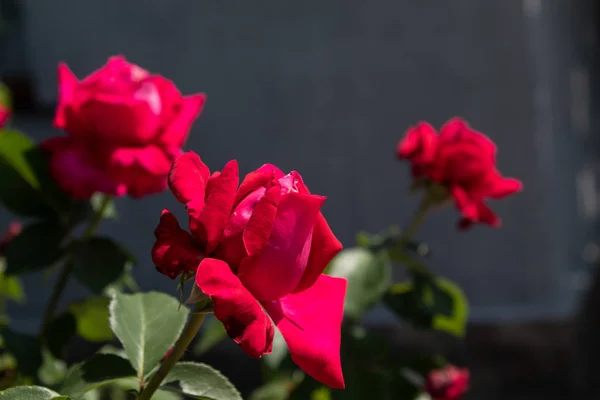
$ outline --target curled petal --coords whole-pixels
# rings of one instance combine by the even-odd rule
[[[304,291],[288,295],[278,301],[268,302],[263,302],[263,305],[280,331],[288,346],[293,361],[309,375],[333,388],[345,388],[344,380],[342,372],[340,357],[341,325],[343,317],[343,309],[347,283],[345,279],[321,275],[312,287]]]
[[[523,184],[520,180],[512,178],[506,178],[500,177],[499,179],[495,180],[491,188],[485,195],[497,199],[501,199],[518,192],[523,189]]]
[[[311,249],[306,270],[294,292],[299,292],[308,288],[314,284],[330,261],[342,250],[343,246],[333,233],[327,222],[321,212],[319,212],[313,231]]]
[[[210,175],[209,168],[204,164],[196,153],[190,151],[183,154],[176,159],[171,168],[168,179],[169,187],[179,202],[186,204],[194,199],[196,203],[197,213],[200,212],[204,204],[205,193]]]
[[[163,132],[159,138],[160,142],[170,146],[179,147],[183,146],[193,123],[200,114],[206,101],[206,94],[195,94],[195,95],[184,97],[178,110],[176,110],[172,120],[166,125]]]
[[[490,157],[494,159],[497,149],[497,148],[493,141],[484,134],[475,130],[464,120],[456,116],[445,123],[440,130],[439,138],[443,145],[454,142],[465,143],[471,143],[477,145],[481,154]]]
[[[326,198],[321,196],[300,194],[292,191],[281,199],[268,241],[260,253],[242,260],[237,275],[252,294],[261,300],[275,300],[293,291],[298,285],[304,273],[309,258],[312,232],[321,206]],[[269,277],[269,282],[265,281],[265,277]]]
[[[267,244],[277,215],[277,210],[281,195],[281,191],[279,186],[272,186],[260,199],[254,208],[253,212],[243,233],[243,241],[246,252],[249,256],[255,256],[259,254]]]
[[[222,322],[229,336],[249,355],[257,358],[271,352],[274,333],[274,326],[257,301],[232,272],[227,263],[217,259],[207,258],[200,263],[196,275],[196,284],[203,292],[210,297],[214,304],[214,316]]]
[[[206,245],[206,253],[209,254],[215,249],[221,239],[224,229],[232,209],[239,179],[237,161],[233,160],[226,164],[221,173],[210,178],[208,182],[208,190],[204,206],[197,219],[190,219],[190,229],[198,241]]]
[[[407,132],[404,138],[398,143],[397,150],[398,157],[406,159],[409,159],[415,163],[420,164],[430,163],[434,161],[437,147],[437,134],[434,128],[429,124],[425,122],[421,122],[415,127],[411,127]]]
[[[191,235],[180,227],[176,217],[166,209],[162,211],[159,224],[155,230],[156,241],[152,249],[152,259],[158,271],[168,276],[173,279],[181,273],[185,271],[195,271],[204,256],[202,252],[197,248]]]
[[[285,174],[278,168],[271,164],[265,164],[258,169],[246,175],[239,188],[234,203],[236,205],[249,194],[261,187],[267,186],[275,180],[282,178]]]

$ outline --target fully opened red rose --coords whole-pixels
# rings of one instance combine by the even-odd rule
[[[498,228],[501,221],[484,202],[487,198],[501,199],[522,190],[522,183],[517,179],[503,177],[496,167],[496,146],[486,135],[472,129],[463,119],[453,118],[443,126],[438,134],[430,124],[422,122],[408,130],[404,138],[399,142],[397,150],[398,156],[411,162],[413,176],[417,179],[428,179],[446,188],[463,216],[458,226],[464,229],[469,227],[474,223],[484,223]]]
[[[460,369],[454,366],[448,366],[448,367],[430,372],[427,377],[424,386],[424,390],[431,396],[432,400],[458,400],[466,393],[469,383],[470,374],[468,369]]]
[[[193,122],[200,113],[206,98],[201,94],[183,97],[173,83],[161,76],[152,74],[136,65],[129,63],[122,57],[111,57],[107,64],[80,82],[65,64],[60,64],[58,69],[59,91],[59,102],[54,121],[55,126],[66,131],[68,135],[50,138],[42,146],[51,154],[50,165],[51,173],[63,190],[76,198],[89,198],[95,191],[118,196],[128,194],[136,198],[165,190],[168,171],[176,157],[181,154],[181,150]]]
[[[188,212],[190,233],[180,228],[176,219],[167,209],[162,212],[160,223],[155,232],[157,240],[153,249],[153,260],[159,271],[173,278],[185,271],[194,271],[196,284],[214,302],[214,314],[224,325],[229,335],[251,356],[259,357],[271,351],[275,324],[285,339],[294,362],[314,378],[334,388],[344,388],[340,359],[340,336],[346,280],[323,275],[324,268],[343,247],[333,234],[320,210],[326,197],[311,194],[297,172],[286,174],[274,166],[268,164],[247,175],[238,189],[238,169],[236,161],[230,161],[221,172],[210,173],[208,168],[195,153],[189,152],[176,159],[169,176],[169,185],[177,200],[185,204]]]

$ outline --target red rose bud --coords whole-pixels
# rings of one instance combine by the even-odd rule
[[[5,233],[0,239],[0,256],[4,255],[6,248],[14,238],[18,236],[21,232],[23,228],[20,222],[14,221],[16,222],[11,222],[8,229]]]
[[[470,374],[468,369],[459,369],[454,366],[445,367],[447,368],[431,371],[428,375],[424,385],[424,389],[430,396],[434,400],[456,400],[461,398],[463,394],[467,391],[469,383]]]
[[[208,168],[195,153],[187,152],[176,160],[169,175],[169,185],[176,199],[187,206],[190,233],[181,229],[174,215],[165,209],[155,233],[157,239],[152,252],[153,261],[160,272],[173,278],[184,271],[196,271],[195,282],[199,289],[210,298],[214,305],[214,314],[224,325],[229,335],[249,356],[258,357],[271,352],[275,324],[285,339],[294,362],[312,377],[334,388],[344,388],[340,357],[340,341],[346,280],[322,275],[324,268],[342,248],[320,211],[325,197],[311,194],[298,172],[284,173],[275,166],[268,164],[247,175],[238,189],[238,167],[236,161],[230,161],[221,172],[210,173]]]
[[[454,118],[446,123],[438,135],[432,126],[424,122],[419,123],[416,127],[411,127],[397,146],[397,157],[411,161],[413,178],[418,181],[425,179],[443,187],[453,199],[456,206],[463,216],[458,227],[465,230],[474,223],[483,223],[496,227],[502,222],[483,201],[488,198],[500,199],[522,190],[522,182],[516,179],[503,177],[496,167],[496,146],[487,136],[471,128],[468,123],[458,118]]]
[[[54,121],[55,126],[66,131],[67,135],[49,138],[41,146],[51,154],[50,165],[51,173],[62,189],[73,197],[87,199],[96,191],[117,196],[128,194],[136,198],[164,190],[171,165],[181,150],[193,122],[200,113],[205,101],[205,95],[199,94],[184,97],[171,81],[159,75],[152,74],[138,66],[127,62],[122,56],[111,57],[105,66],[80,81],[74,75],[66,65],[61,63],[58,68],[59,92],[59,102]]]

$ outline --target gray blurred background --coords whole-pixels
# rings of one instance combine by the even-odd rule
[[[357,230],[380,231],[392,222],[403,225],[413,213],[417,199],[406,194],[410,183],[408,167],[394,159],[394,147],[409,125],[425,119],[438,126],[454,115],[463,116],[498,143],[500,171],[523,180],[526,191],[492,206],[504,220],[502,230],[478,227],[467,233],[456,234],[457,212],[450,207],[431,216],[419,234],[433,249],[431,264],[436,272],[461,284],[470,300],[472,326],[467,339],[467,358],[474,375],[473,399],[569,398],[574,390],[590,390],[595,374],[595,336],[600,336],[599,300],[590,295],[581,319],[581,300],[593,281],[598,257],[599,165],[598,112],[598,48],[597,3],[591,0],[381,0],[233,1],[103,0],[2,0],[0,42],[0,75],[19,89],[25,105],[17,114],[15,125],[38,139],[57,134],[50,124],[56,97],[56,64],[65,60],[80,79],[102,65],[111,54],[123,54],[131,61],[173,80],[184,94],[207,92],[207,106],[193,127],[186,148],[198,152],[213,171],[236,157],[244,174],[267,162],[301,172],[311,191],[328,196],[323,212],[343,244],[352,246]],[[162,208],[183,211],[169,192],[138,201],[118,199],[121,221],[104,224],[103,232],[121,239],[139,258],[135,274],[141,287],[175,293],[176,284],[155,272],[149,254],[158,217]],[[34,331],[52,285],[41,276],[27,277],[27,289],[37,288],[14,318],[21,329]],[[369,318],[374,325],[394,324],[388,312],[379,308]],[[86,291],[73,283],[65,301],[86,295]],[[5,226],[13,217],[1,213],[0,223]]]

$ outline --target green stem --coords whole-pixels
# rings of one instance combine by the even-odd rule
[[[417,211],[410,221],[407,227],[403,232],[400,238],[397,243],[397,249],[403,251],[407,243],[411,240],[418,229],[423,222],[427,213],[433,206],[433,202],[428,195],[423,199]]]
[[[42,325],[40,335],[43,338],[46,331],[54,316],[63,292],[66,287],[68,280],[73,268],[73,263],[71,259],[71,255],[68,255],[63,259],[64,263],[54,286],[53,291],[49,300],[43,316]],[[91,237],[99,225],[103,218],[104,212],[112,200],[111,196],[105,196],[99,208],[88,225],[82,236],[82,239],[87,239]]]
[[[146,386],[139,395],[138,400],[150,400],[163,381],[171,370],[183,355],[186,350],[196,335],[205,320],[206,313],[194,312],[191,316],[180,336],[174,346],[169,356],[163,362],[157,372],[152,377]]]

